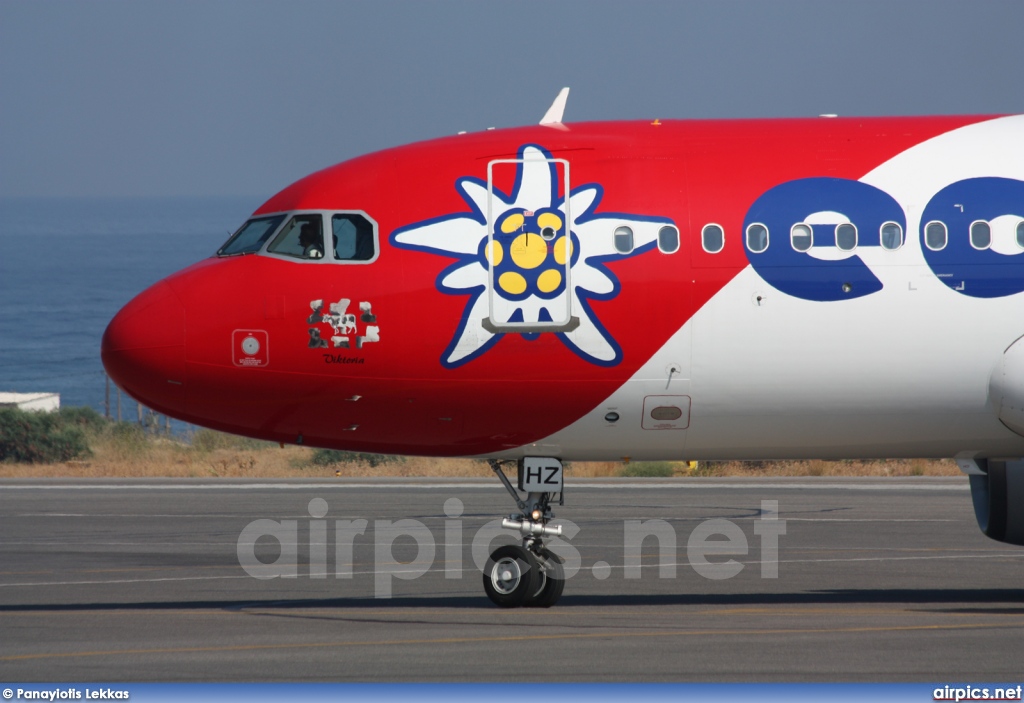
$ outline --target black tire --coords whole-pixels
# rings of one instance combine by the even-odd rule
[[[542,549],[539,554],[541,564],[539,584],[534,592],[526,598],[524,605],[531,607],[548,608],[554,605],[560,598],[564,590],[565,580],[564,569],[562,565],[562,559],[548,549]]]
[[[488,597],[495,605],[505,608],[512,608],[522,606],[529,595],[537,593],[540,583],[540,568],[536,557],[529,551],[518,545],[508,545],[496,549],[490,556],[486,564],[483,575],[484,589]]]

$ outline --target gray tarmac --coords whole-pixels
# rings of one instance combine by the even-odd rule
[[[960,478],[580,480],[568,477],[566,506],[555,510],[572,536],[564,542],[572,571],[562,599],[553,609],[496,609],[485,597],[472,552],[490,538],[485,524],[513,511],[511,500],[495,480],[253,481],[156,480],[0,480],[0,681],[935,681],[1020,681],[1024,625],[1024,549],[987,540],[975,525],[966,480]],[[240,566],[240,539],[251,572],[263,577],[287,569],[291,526],[295,529],[295,577],[256,578]],[[701,565],[700,543],[719,540],[731,529],[731,553],[703,557],[714,566]],[[625,536],[638,522],[656,535],[639,544]],[[778,501],[777,522],[762,513],[762,501]],[[780,527],[777,562],[765,534]],[[261,533],[276,522],[287,543]]]

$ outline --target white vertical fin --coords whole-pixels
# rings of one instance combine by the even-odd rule
[[[561,124],[566,104],[569,91],[569,87],[564,87],[558,94],[552,104],[542,118],[538,124],[542,125]]]

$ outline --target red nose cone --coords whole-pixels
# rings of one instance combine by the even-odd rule
[[[184,363],[185,319],[183,306],[172,289],[166,282],[159,282],[136,297],[115,315],[105,331],[101,346],[102,360],[108,374],[121,389],[150,408],[172,416],[184,413],[185,368]]]

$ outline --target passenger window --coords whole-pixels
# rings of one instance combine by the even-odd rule
[[[857,248],[858,240],[858,232],[856,226],[850,223],[844,223],[837,226],[835,232],[836,245],[839,250],[846,251],[852,251]]]
[[[791,244],[794,250],[802,252],[808,251],[813,246],[813,232],[810,226],[802,223],[799,223],[792,226],[791,231]]]
[[[374,258],[376,252],[373,223],[363,215],[352,213],[336,214],[332,216],[332,229],[334,240],[334,250],[336,259],[344,261],[368,261]]]
[[[247,221],[216,253],[220,256],[248,253],[259,251],[265,242],[273,233],[284,218],[284,214],[269,217],[255,218]]]
[[[751,252],[760,253],[767,249],[769,242],[769,232],[765,225],[758,223],[752,223],[746,230],[747,247]]]
[[[632,252],[634,247],[633,236],[633,232],[631,228],[627,226],[621,226],[616,229],[614,233],[614,245],[617,252],[624,254],[628,254]]]
[[[898,223],[892,222],[886,222],[881,225],[880,232],[880,244],[884,249],[892,251],[899,249],[903,243],[903,232],[902,228]]]
[[[1023,220],[1017,224],[1016,229],[1016,242],[1020,248],[1024,249],[1024,220]]]
[[[285,225],[268,248],[268,252],[307,260],[318,260],[324,257],[324,243],[322,227],[322,218],[320,214],[296,215]]]
[[[712,223],[704,226],[701,233],[702,241],[702,246],[705,251],[712,254],[719,253],[724,247],[724,230],[720,225]]]
[[[679,232],[677,228],[673,226],[665,226],[659,229],[658,238],[658,246],[660,251],[667,254],[675,253],[679,248],[680,239],[679,238]]]
[[[935,251],[941,250],[946,246],[947,240],[947,229],[944,223],[937,221],[931,221],[925,225],[925,243],[928,249]]]
[[[991,244],[991,227],[987,221],[980,220],[972,223],[970,227],[970,241],[973,248],[981,250],[988,249]]]

